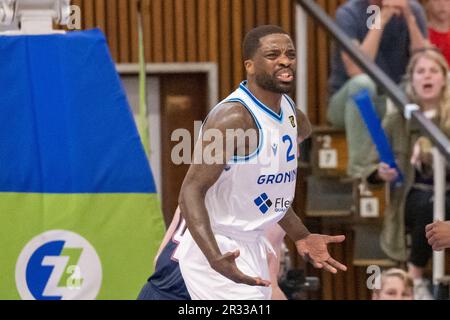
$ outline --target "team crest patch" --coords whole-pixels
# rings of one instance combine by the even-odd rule
[[[290,121],[293,128],[295,128],[296,127],[295,120],[294,116],[289,116]]]

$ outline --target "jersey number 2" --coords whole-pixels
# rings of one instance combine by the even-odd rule
[[[286,158],[287,162],[289,162],[295,159],[295,155],[294,154],[290,154],[292,153],[293,143],[291,137],[288,135],[284,135],[282,139],[283,143],[284,143],[288,142],[289,144],[287,151]]]

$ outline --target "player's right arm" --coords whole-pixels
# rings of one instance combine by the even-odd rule
[[[222,254],[219,248],[211,227],[209,216],[205,204],[205,197],[208,190],[219,178],[227,164],[234,155],[252,146],[246,146],[242,139],[235,139],[235,135],[226,135],[227,129],[242,130],[256,129],[250,114],[241,104],[229,103],[216,108],[209,116],[202,130],[202,135],[211,133],[215,136],[220,136],[222,148],[218,148],[210,154],[215,158],[212,159],[206,155],[211,152],[202,152],[210,149],[215,145],[219,145],[215,140],[199,139],[194,149],[194,162],[190,167],[181,187],[179,201],[181,212],[186,221],[190,233],[213,269],[219,273],[237,283],[242,283],[250,285],[257,285],[268,286],[271,282],[248,276],[241,272],[237,267],[235,260],[239,255],[239,250]]]

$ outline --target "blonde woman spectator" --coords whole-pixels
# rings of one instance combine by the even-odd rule
[[[413,292],[414,291],[412,278],[404,270],[395,268],[390,269],[385,271],[381,274],[380,285],[382,286],[378,289],[374,289],[372,297],[372,300],[413,300],[414,295]]]

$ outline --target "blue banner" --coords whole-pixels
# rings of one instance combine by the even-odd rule
[[[402,174],[396,163],[394,154],[391,147],[380,120],[376,112],[367,89],[363,89],[352,97],[359,110],[363,120],[370,134],[372,140],[375,145],[379,155],[380,161],[386,163],[392,168],[398,169],[399,177],[395,183],[399,183],[403,181]]]

